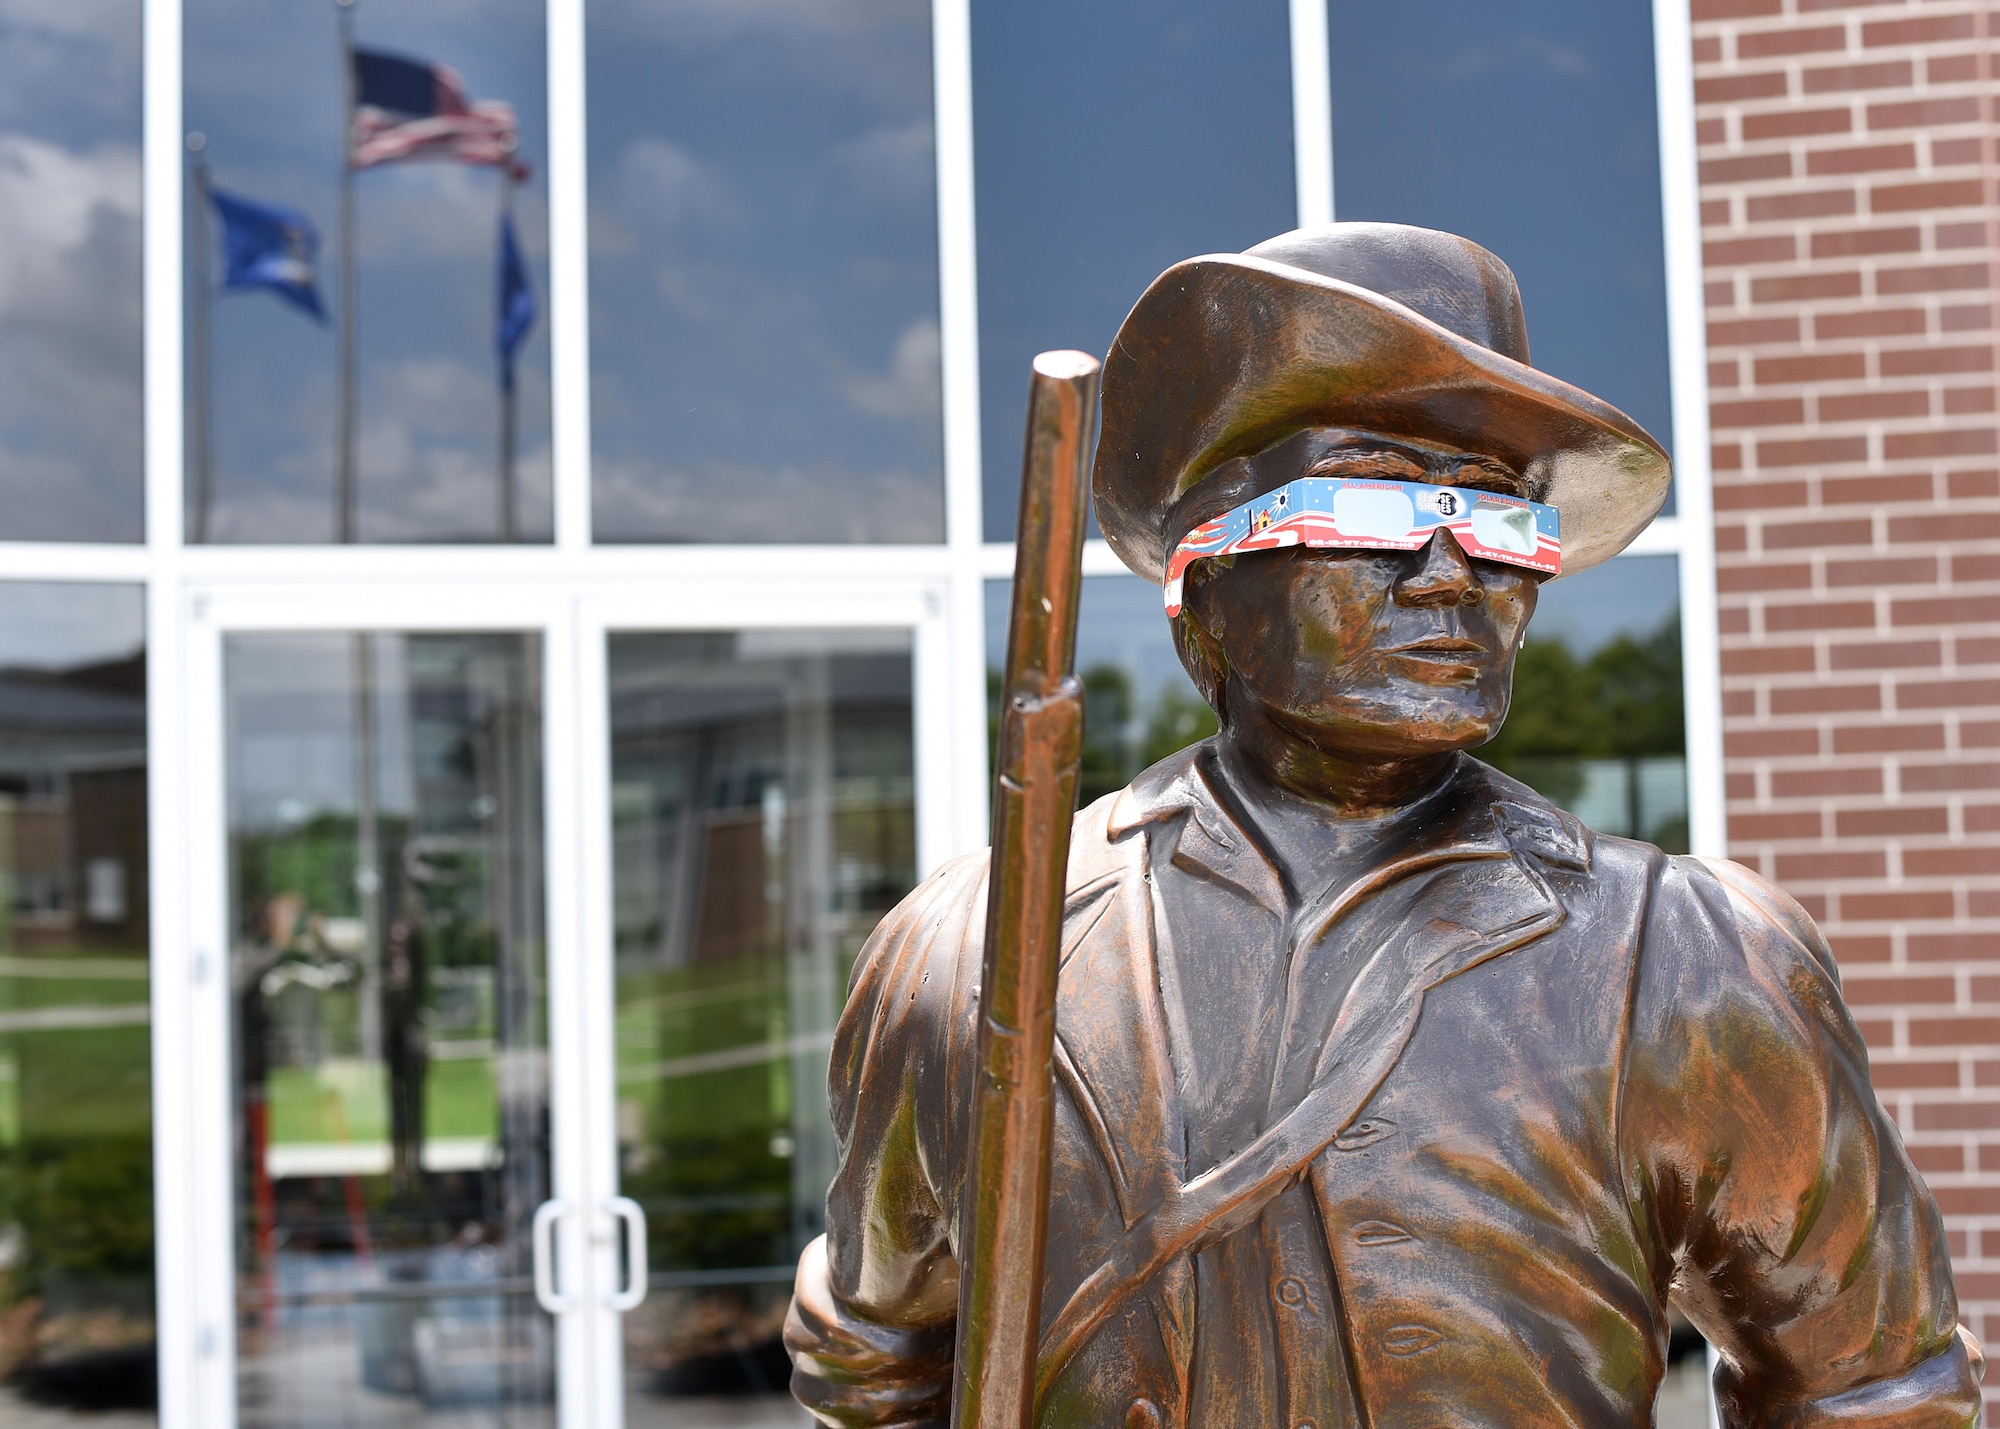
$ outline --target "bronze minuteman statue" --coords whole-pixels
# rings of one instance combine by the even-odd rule
[[[1093,492],[1102,533],[1131,570],[1165,586],[1176,647],[1221,729],[1075,816],[1061,911],[1048,1224],[1033,1372],[1032,1423],[1095,1429],[1400,1429],[1651,1424],[1674,1305],[1716,1346],[1723,1424],[1924,1429],[1975,1422],[1982,1355],[1958,1314],[1938,1211],[1877,1100],[1828,946],[1797,903],[1746,869],[1601,835],[1470,754],[1499,730],[1540,581],[1611,558],[1653,519],[1671,482],[1666,453],[1621,411],[1530,366],[1518,290],[1506,265],[1466,239],[1404,226],[1341,223],[1178,264],[1146,290],[1105,360]],[[833,1053],[829,1095],[841,1153],[823,1237],[803,1256],[787,1331],[797,1398],[826,1425],[942,1426],[951,1408],[976,1060],[988,859],[945,865],[883,922],[860,957]]]

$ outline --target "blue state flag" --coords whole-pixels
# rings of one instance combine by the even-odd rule
[[[498,300],[495,335],[502,389],[513,390],[515,357],[536,319],[536,306],[511,215],[503,215],[500,222]]]
[[[222,288],[225,292],[264,288],[323,322],[326,316],[316,289],[315,261],[320,243],[318,230],[299,210],[258,202],[212,188],[210,197],[221,224],[221,241],[224,264]]]

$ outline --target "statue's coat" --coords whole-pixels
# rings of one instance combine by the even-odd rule
[[[1197,745],[1079,815],[1072,849],[1058,1020],[1058,1097],[1038,1423],[1047,1426],[1617,1426],[1651,1424],[1673,1302],[1721,1349],[1724,1424],[1917,1428],[1974,1422],[1979,1350],[1958,1325],[1939,1213],[1875,1097],[1830,951],[1800,907],[1747,870],[1602,836],[1466,755],[1419,840],[1324,904],[1294,947],[1268,1112],[1238,1154],[1189,1178],[1187,1126],[1168,996],[1178,948],[1203,929],[1173,926],[1170,879],[1200,880],[1246,919],[1300,920],[1259,840],[1217,795],[1210,747]],[[832,1057],[831,1102],[842,1157],[824,1239],[806,1252],[787,1332],[799,1398],[829,1425],[935,1425],[947,1412],[986,856],[946,865],[885,920],[861,955]]]

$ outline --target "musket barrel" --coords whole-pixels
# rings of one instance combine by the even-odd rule
[[[977,1101],[972,1122],[960,1248],[961,1287],[952,1418],[954,1429],[1027,1429],[1032,1424],[1042,1268],[1047,1238],[1053,1103],[1052,1062],[1063,899],[1082,738],[1082,689],[1073,672],[1088,485],[1097,418],[1098,360],[1078,351],[1053,351],[1038,355],[1033,364],[995,789],[993,842],[979,1016]]]

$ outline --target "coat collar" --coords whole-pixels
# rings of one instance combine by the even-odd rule
[[[1519,852],[1574,871],[1589,869],[1589,837],[1579,822],[1524,785],[1461,753],[1446,786],[1436,794],[1436,817],[1414,844],[1363,876],[1328,905],[1333,917],[1356,899],[1418,867],[1459,860],[1503,857]],[[1135,829],[1186,817],[1173,832],[1175,862],[1235,885],[1264,906],[1282,914],[1285,910],[1283,881],[1269,854],[1267,841],[1249,825],[1249,815],[1236,812],[1216,763],[1213,739],[1196,744],[1143,772],[1113,800],[1104,832],[1116,842]]]

